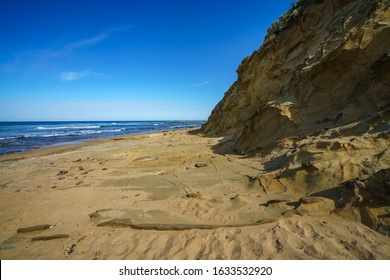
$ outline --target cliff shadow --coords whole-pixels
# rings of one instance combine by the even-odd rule
[[[202,132],[201,128],[195,128],[193,129],[192,129],[187,132],[187,134],[192,135],[200,136],[204,135]]]
[[[234,142],[233,137],[232,135],[228,135],[220,136],[210,135],[203,133],[201,128],[196,128],[198,129],[192,129],[187,132],[187,134],[206,138],[214,139],[219,138],[219,142],[211,147],[213,153],[221,155],[235,155],[244,157],[251,157],[255,156],[255,153],[251,154],[252,153],[245,153],[241,151],[234,147]]]

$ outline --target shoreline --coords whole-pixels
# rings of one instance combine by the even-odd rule
[[[129,135],[147,133],[151,133],[166,130],[172,130],[186,128],[195,128],[201,126],[204,121],[119,121],[115,122],[105,121],[95,121],[91,122],[87,121],[71,122],[12,122],[0,123],[0,157],[10,155],[23,153],[42,148],[75,144],[88,140],[107,138],[125,135]]]
[[[165,130],[149,132],[142,132],[130,134],[125,134],[113,136],[98,138],[94,138],[81,140],[77,140],[69,142],[59,143],[40,147],[36,149],[29,150],[2,155],[0,155],[0,162],[8,161],[12,161],[21,159],[25,159],[31,157],[35,157],[65,152],[69,151],[76,150],[83,147],[97,144],[102,143],[106,141],[115,141],[115,139],[126,140],[130,140],[134,136],[144,135],[164,132],[192,130],[197,130],[201,127],[193,127],[191,128],[182,128],[169,130]]]
[[[79,145],[34,151],[7,161],[0,159],[0,249],[1,259],[163,259],[389,259],[390,239],[367,227],[350,217],[332,212],[335,204],[330,199],[322,198],[311,204],[299,203],[304,193],[293,189],[283,193],[267,191],[256,181],[251,180],[264,170],[258,157],[245,157],[219,150],[223,137],[210,138],[191,132],[195,129],[173,130],[93,140]]]

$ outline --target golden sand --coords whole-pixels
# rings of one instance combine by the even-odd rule
[[[326,197],[303,205],[299,200],[304,194],[288,192],[268,193],[257,183],[253,181],[262,168],[258,158],[218,152],[216,148],[223,138],[208,138],[188,130],[180,130],[99,140],[73,146],[58,147],[0,158],[0,259],[388,259],[390,255],[390,245],[389,238],[351,219],[334,212],[334,202]]]

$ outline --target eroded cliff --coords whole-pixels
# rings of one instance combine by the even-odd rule
[[[202,132],[210,136],[226,136],[225,142],[214,148],[217,152],[242,154],[258,157],[260,169],[258,176],[252,179],[268,193],[295,192],[311,195],[318,194],[334,200],[340,209],[351,208],[342,215],[352,216],[377,230],[389,232],[390,216],[390,169],[389,134],[390,128],[390,4],[389,0],[301,0],[268,29],[268,33],[261,47],[250,56],[244,59],[237,71],[238,78],[225,95],[202,128]],[[358,194],[357,181],[364,183],[363,197]],[[349,190],[357,190],[345,197]]]
[[[238,79],[230,88],[223,99],[214,109],[208,121],[203,127],[203,131],[210,134],[233,134],[237,148],[247,151],[267,147],[277,141],[291,136],[304,137],[311,133],[320,132],[326,128],[339,127],[354,121],[363,121],[376,115],[381,117],[389,107],[390,98],[390,20],[389,1],[347,0],[301,1],[281,18],[279,25],[274,24],[260,49],[245,59],[238,68]]]

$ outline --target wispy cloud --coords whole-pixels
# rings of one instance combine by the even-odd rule
[[[94,45],[108,39],[108,38],[116,33],[126,31],[132,28],[131,26],[126,26],[122,27],[110,28],[94,36],[83,38],[54,47],[53,46],[35,50],[26,50],[12,54],[9,60],[1,64],[0,65],[0,74],[11,75],[37,76],[48,70],[54,63],[58,62],[58,60],[71,55],[78,49]],[[62,76],[64,80],[74,80],[90,75],[86,72],[64,72]]]
[[[205,82],[195,83],[190,85],[189,87],[198,87],[206,85],[212,82],[208,81],[203,81]]]
[[[92,76],[95,77],[100,77],[104,76],[102,73],[85,71],[78,72],[74,72],[71,71],[67,72],[61,72],[60,75],[60,79],[64,81],[72,81],[77,80],[88,77]]]
[[[98,34],[92,37],[90,37],[75,41],[68,44],[63,47],[62,50],[66,51],[75,49],[95,44],[100,42],[104,40],[113,34],[117,32],[124,31],[126,31],[132,28],[131,26],[125,26],[127,27],[122,27],[112,28]]]
[[[108,37],[109,35],[109,34],[105,32],[89,38],[85,38],[68,44],[63,47],[62,50],[71,50],[82,47],[95,44],[102,41]]]
[[[182,87],[182,89],[191,88],[199,87],[204,86],[211,83],[211,81],[205,81],[203,82],[202,82],[191,84],[187,86]]]

